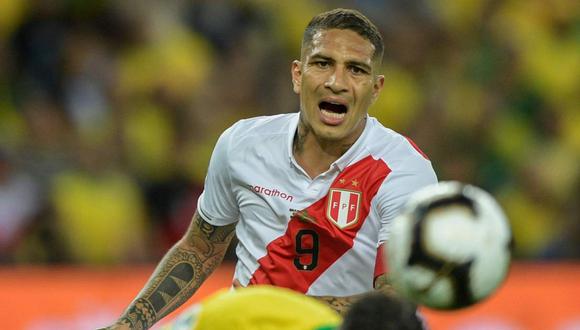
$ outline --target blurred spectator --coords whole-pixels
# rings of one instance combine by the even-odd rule
[[[12,260],[16,250],[23,239],[27,228],[40,210],[41,207],[40,202],[39,188],[33,179],[30,175],[15,168],[14,164],[7,154],[0,149],[0,263],[14,260]]]
[[[18,91],[24,94],[19,96],[24,98],[27,91],[32,90],[40,90],[52,99],[59,100],[62,95],[61,83],[63,74],[61,64],[64,39],[67,32],[63,17],[63,1],[33,1],[27,8],[27,14],[21,26],[14,32],[12,49],[15,67],[15,73],[13,82]]]
[[[115,167],[113,153],[110,149],[97,148],[81,145],[78,149],[78,168],[65,171],[55,176],[52,195],[56,216],[56,224],[58,235],[64,243],[72,261],[81,263],[104,264],[144,260],[150,250],[145,243],[147,239],[147,227],[145,209],[139,190],[133,179]]]

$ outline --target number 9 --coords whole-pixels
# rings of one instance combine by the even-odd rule
[[[306,270],[310,271],[314,269],[317,265],[318,261],[319,245],[319,238],[317,232],[313,230],[309,229],[302,229],[296,234],[295,241],[295,250],[297,255],[294,259],[294,263],[295,267],[299,270]],[[306,258],[310,254],[310,263],[302,263],[302,260]]]

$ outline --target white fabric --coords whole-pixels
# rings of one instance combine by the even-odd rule
[[[284,234],[293,211],[305,209],[328,194],[330,186],[339,173],[369,155],[384,162],[391,170],[371,202],[371,211],[358,232],[355,237],[353,247],[332,264],[323,274],[312,283],[307,293],[313,295],[347,296],[372,290],[373,276],[377,246],[388,238],[388,226],[410,194],[424,186],[435,183],[437,179],[430,162],[419,153],[405,137],[383,126],[374,118],[368,116],[364,132],[354,145],[324,173],[313,179],[309,178],[292,156],[292,143],[298,123],[298,113],[243,119],[224,132],[217,143],[210,162],[203,192],[198,201],[198,212],[209,223],[220,226],[237,222],[236,233],[240,242],[236,250],[238,258],[234,277],[246,286],[259,266],[258,260],[267,254],[266,248],[269,243]]]

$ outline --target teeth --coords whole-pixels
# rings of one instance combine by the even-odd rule
[[[340,119],[344,117],[345,115],[345,113],[337,113],[329,111],[322,109],[321,110],[325,116],[333,118]]]

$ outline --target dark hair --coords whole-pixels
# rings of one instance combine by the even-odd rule
[[[422,320],[418,316],[416,312],[416,306],[407,300],[377,292],[373,292],[366,295],[352,305],[344,317],[340,330],[420,330],[424,329]]]
[[[378,29],[368,18],[358,11],[351,9],[338,8],[330,11],[324,12],[312,18],[304,31],[302,43],[302,48],[305,49],[312,41],[313,37],[318,31],[323,30],[335,29],[352,30],[371,42],[375,48],[373,59],[378,59],[380,64],[384,51],[383,39]]]

